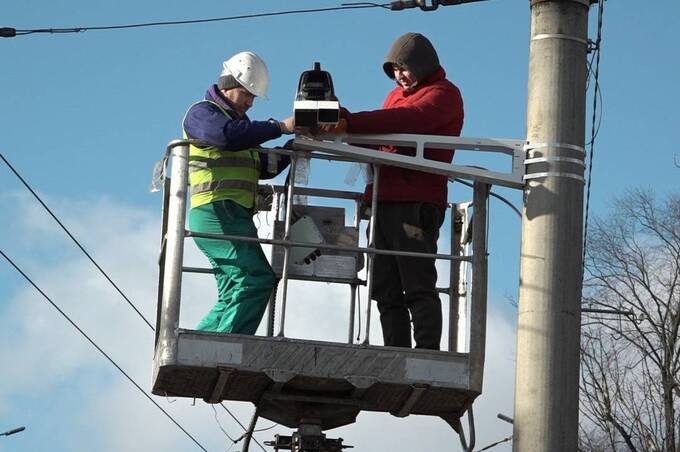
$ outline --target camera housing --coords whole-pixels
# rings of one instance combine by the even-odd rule
[[[303,127],[314,127],[318,125],[331,124],[337,124],[339,120],[339,103],[335,94],[332,79],[330,73],[322,70],[319,62],[315,62],[313,70],[304,71],[300,77],[296,98],[294,102],[294,113],[296,126]]]

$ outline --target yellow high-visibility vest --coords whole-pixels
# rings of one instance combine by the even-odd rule
[[[197,207],[205,204],[226,199],[234,201],[247,209],[252,209],[254,206],[260,172],[260,164],[259,153],[254,149],[249,149],[238,151],[224,151],[212,146],[200,146],[190,145],[189,160],[189,187],[191,198],[190,202],[191,208]],[[228,118],[233,119],[228,112],[217,103],[205,100],[216,106]],[[187,132],[183,130],[183,137],[187,138]]]

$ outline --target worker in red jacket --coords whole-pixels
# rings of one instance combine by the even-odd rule
[[[386,57],[383,68],[388,77],[395,80],[397,85],[387,96],[382,109],[353,113],[343,110],[341,123],[333,129],[327,128],[322,132],[351,133],[402,133],[459,136],[462,128],[464,115],[462,98],[459,89],[448,80],[432,44],[424,35],[416,33],[407,33],[395,40]],[[416,348],[440,349],[442,322],[441,304],[436,288],[437,276],[434,259],[380,255],[375,255],[372,298],[376,300],[380,315],[385,345],[411,348],[411,320],[413,325]],[[440,226],[443,222],[447,203],[447,176],[382,165],[379,179],[375,247],[381,249],[436,253]],[[438,149],[424,149],[425,158],[446,162],[452,162],[453,151]],[[415,156],[415,149],[391,146],[381,146],[381,151]],[[366,186],[365,197],[370,203],[373,186]]]

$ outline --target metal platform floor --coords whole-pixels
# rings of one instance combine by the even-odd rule
[[[219,334],[180,329],[175,351],[161,345],[157,351],[153,379],[153,393],[157,395],[201,398],[214,403],[224,400],[248,401],[259,404],[259,415],[292,428],[299,426],[300,419],[312,417],[320,420],[323,430],[353,423],[360,410],[387,412],[397,416],[413,414],[440,416],[446,419],[457,419],[481,392],[471,381],[469,355],[437,351],[310,341],[287,338]]]

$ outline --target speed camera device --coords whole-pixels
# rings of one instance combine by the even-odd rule
[[[318,125],[331,124],[337,124],[339,120],[339,103],[335,95],[331,76],[329,72],[321,70],[320,62],[315,62],[313,70],[309,70],[305,71],[301,74],[294,106],[295,125],[299,127],[314,127]]]

